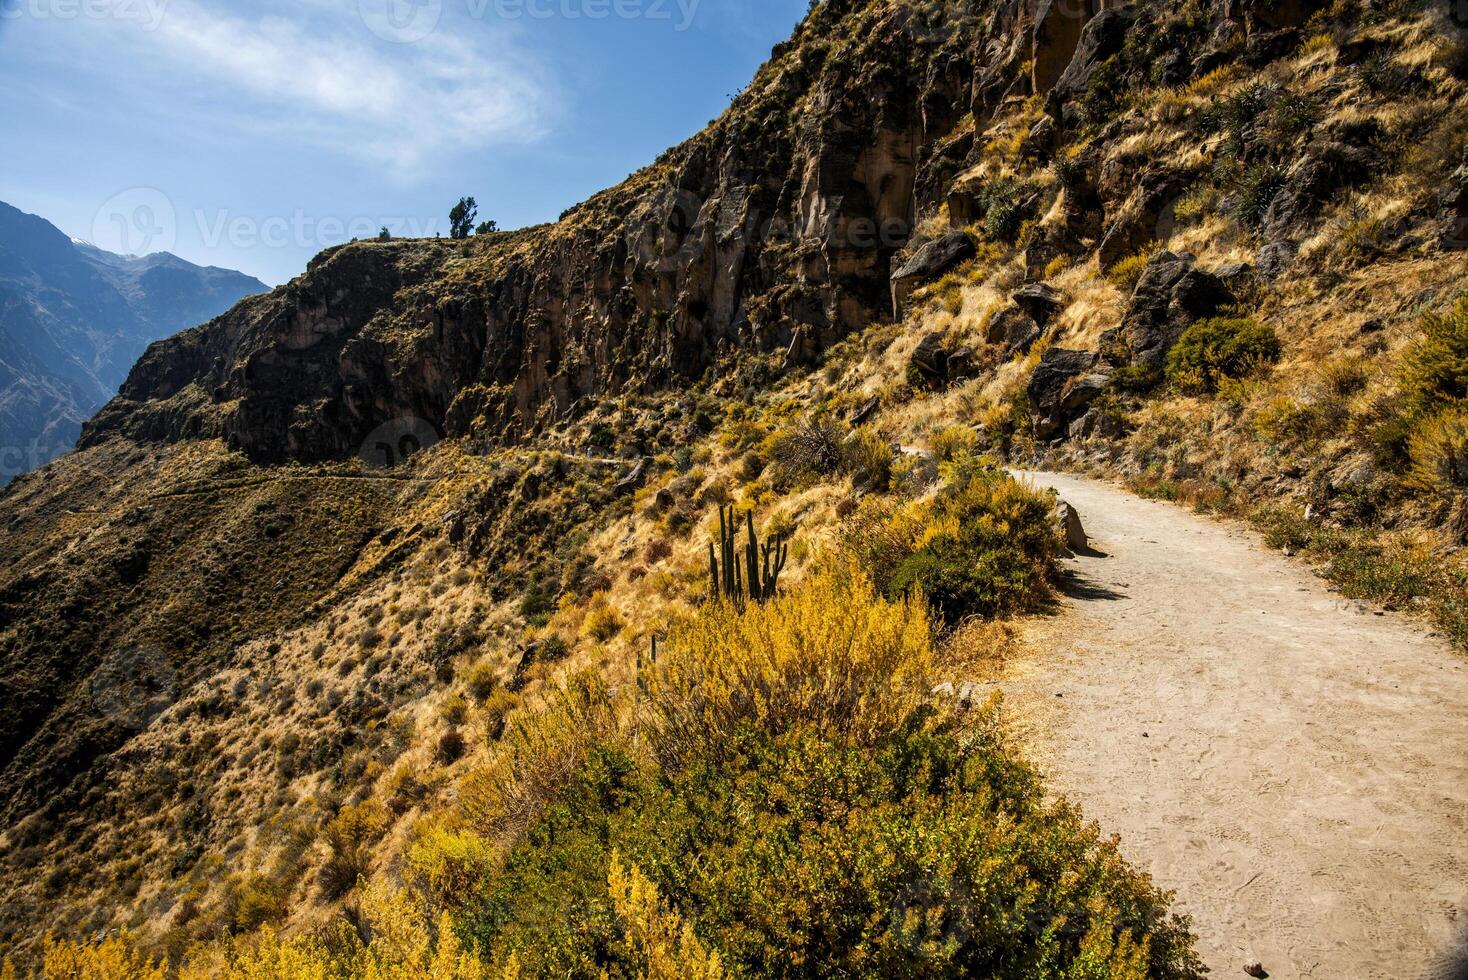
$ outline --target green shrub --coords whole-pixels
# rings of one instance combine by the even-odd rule
[[[1215,391],[1221,379],[1242,377],[1277,359],[1281,350],[1280,341],[1272,328],[1249,319],[1214,318],[1197,322],[1185,331],[1169,355],[1166,370],[1167,377],[1182,390],[1201,393]]]
[[[766,474],[773,486],[781,490],[793,489],[834,473],[840,468],[845,452],[844,443],[850,429],[828,414],[815,413],[778,430],[767,439],[764,454],[770,464]]]
[[[843,541],[886,594],[893,597],[918,593],[925,595],[945,624],[952,625],[967,616],[993,617],[1035,610],[1050,598],[1055,556],[1059,553],[1049,497],[1024,487],[997,469],[964,474],[959,466],[952,468],[950,486],[934,498],[899,505],[880,501],[869,504],[848,522]]]
[[[1445,315],[1430,314],[1422,318],[1422,335],[1407,350],[1402,360],[1401,385],[1406,402],[1405,408],[1413,416],[1421,415],[1468,399],[1468,295],[1457,300],[1451,312]]]
[[[1245,227],[1256,228],[1261,224],[1270,205],[1285,185],[1287,175],[1283,168],[1267,164],[1258,164],[1248,168],[1236,182],[1234,189],[1233,216]]]

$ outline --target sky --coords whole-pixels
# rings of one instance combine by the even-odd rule
[[[804,14],[809,0],[0,0],[0,201],[40,215],[71,236],[126,255],[168,250],[199,264],[239,269],[275,286],[299,274],[320,249],[387,228],[401,236],[448,234],[448,210],[463,195],[475,196],[481,215],[508,229],[555,219],[566,208],[619,181],[715,118]]]

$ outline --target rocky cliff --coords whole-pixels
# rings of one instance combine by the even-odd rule
[[[456,244],[439,242],[359,243],[324,253],[298,281],[197,330],[157,345],[139,363],[116,400],[88,426],[84,446],[118,435],[156,440],[219,435],[259,460],[322,460],[350,453],[376,426],[401,416],[421,417],[451,436],[478,434],[512,438],[543,430],[600,395],[659,389],[700,376],[724,350],[785,351],[794,364],[806,364],[840,336],[891,316],[891,260],[912,240],[918,217],[942,204],[950,178],[975,151],[973,135],[954,130],[963,118],[988,118],[1004,99],[1026,97],[1030,80],[1015,70],[1032,55],[1031,15],[1024,4],[895,4],[835,0],[821,4],[718,121],[625,183],[568,211],[558,224]],[[1053,61],[1078,39],[1041,33],[1033,43]]]

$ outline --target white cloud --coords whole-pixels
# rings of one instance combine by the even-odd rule
[[[537,139],[547,130],[555,101],[545,72],[525,53],[515,49],[482,20],[455,25],[444,22],[416,43],[391,43],[369,32],[354,0],[295,0],[289,4],[261,3],[257,15],[247,16],[198,0],[170,0],[153,30],[120,19],[99,19],[114,43],[130,48],[183,93],[224,90],[224,99],[212,100],[236,127],[271,131],[402,170],[411,170],[443,152]]]

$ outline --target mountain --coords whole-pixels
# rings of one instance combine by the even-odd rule
[[[269,291],[264,284],[239,272],[195,266],[165,252],[139,258],[118,256],[70,239],[43,219],[0,203],[0,447],[0,483],[46,462],[73,447],[82,423],[111,398],[146,345],[218,315],[246,296]]]
[[[69,454],[11,483],[0,503],[0,940],[32,962],[48,933],[205,963],[201,976],[270,975],[267,962],[332,961],[326,976],[446,950],[454,968],[413,963],[421,975],[478,976],[457,954],[472,944],[499,975],[721,975],[756,975],[1197,976],[1186,922],[1069,807],[1051,808],[970,682],[1008,654],[1006,618],[1044,611],[1057,577],[1051,501],[1005,477],[1005,464],[1082,469],[1260,525],[1274,545],[1313,560],[1344,594],[1409,611],[1466,646],[1468,372],[1468,55],[1441,6],[1394,0],[1073,3],[1056,0],[824,0],[709,127],[549,225],[455,240],[361,241],[325,251],[294,281],[148,348]]]

